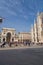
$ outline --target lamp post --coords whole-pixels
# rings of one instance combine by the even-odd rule
[[[1,25],[3,21],[2,20],[4,19],[0,18],[0,33],[1,31]]]
[[[1,28],[2,20],[4,19],[0,18],[0,43],[1,41]]]

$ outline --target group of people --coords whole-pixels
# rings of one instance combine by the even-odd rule
[[[18,42],[14,43],[16,42],[5,42],[5,39],[3,39],[3,42],[0,47],[5,47],[6,44],[10,45],[9,46],[10,48],[12,44],[16,44],[17,47],[19,43],[20,42],[16,43]],[[27,45],[25,46],[29,45],[30,47],[31,42],[29,41],[25,41],[24,40],[23,45]],[[21,42],[21,44],[22,44],[22,43]]]
[[[30,47],[31,41],[27,41],[29,40],[25,41],[24,40],[24,45],[27,45],[25,46],[29,45]]]

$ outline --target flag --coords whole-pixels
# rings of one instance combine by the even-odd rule
[[[0,23],[2,23],[2,18],[0,18]]]

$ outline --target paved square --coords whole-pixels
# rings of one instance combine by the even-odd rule
[[[43,48],[30,48],[28,49],[16,49],[12,50],[14,49],[10,50],[0,50],[0,65],[43,65]]]

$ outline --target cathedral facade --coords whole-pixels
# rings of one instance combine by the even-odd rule
[[[31,33],[32,39],[31,37],[32,42],[39,43],[37,42],[42,43],[43,43],[43,12],[39,13],[38,12],[36,20],[34,20],[34,24],[31,29]]]

